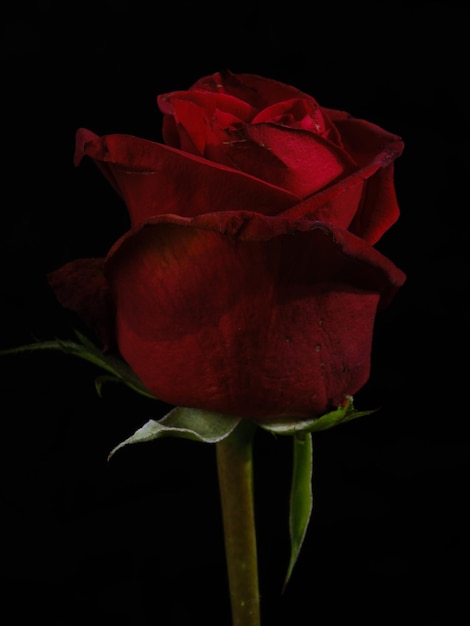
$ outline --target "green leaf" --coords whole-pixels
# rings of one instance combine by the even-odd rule
[[[0,356],[10,355],[24,353],[28,353],[41,350],[55,350],[81,358],[103,369],[108,372],[108,376],[99,377],[96,381],[97,392],[101,395],[101,387],[104,382],[120,382],[126,385],[138,393],[148,398],[157,399],[146,388],[126,362],[122,359],[118,357],[104,354],[101,348],[95,346],[92,342],[79,332],[75,331],[79,343],[73,341],[57,339],[46,341],[37,341],[33,343],[0,351]]]
[[[171,436],[208,443],[217,443],[228,436],[240,422],[241,418],[226,415],[202,410],[182,407],[176,407],[160,420],[150,420],[140,428],[131,436],[116,446],[108,456],[108,460],[120,449],[126,445],[151,441],[158,438]]]
[[[102,389],[105,383],[119,383],[122,381],[117,377],[112,375],[108,375],[104,374],[95,378],[95,388],[98,395],[102,398]]]
[[[290,512],[289,521],[291,548],[290,560],[284,584],[285,589],[299,555],[307,530],[311,514],[313,501],[312,492],[312,470],[313,466],[312,439],[311,433],[305,433],[293,437],[293,470],[290,497]]]
[[[361,411],[356,411],[353,404],[353,396],[347,395],[345,399],[345,403],[334,410],[318,418],[304,419],[297,420],[293,419],[286,420],[282,419],[266,421],[267,420],[258,420],[258,425],[269,432],[282,435],[293,435],[301,433],[306,433],[317,432],[328,429],[356,418],[374,413],[377,409]]]

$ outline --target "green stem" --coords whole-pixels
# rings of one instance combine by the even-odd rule
[[[227,437],[216,444],[218,477],[221,502],[227,567],[232,613],[232,626],[260,626],[260,604],[253,490],[253,459],[252,455],[253,437],[256,425],[248,420],[242,420],[235,430]]]

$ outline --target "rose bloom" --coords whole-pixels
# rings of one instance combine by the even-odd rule
[[[95,331],[108,351],[117,350],[152,393],[167,404],[210,410],[251,419],[317,417],[341,404],[346,394],[354,395],[369,379],[373,330],[377,313],[389,304],[406,275],[373,246],[399,217],[392,166],[404,148],[401,138],[349,113],[320,106],[315,99],[292,86],[252,74],[234,74],[228,71],[201,78],[187,90],[161,94],[156,100],[163,116],[162,143],[123,134],[98,135],[80,128],[76,136],[75,165],[85,156],[91,158],[121,197],[129,212],[130,228],[112,247],[105,259],[77,259],[48,275],[59,303],[75,312]]]

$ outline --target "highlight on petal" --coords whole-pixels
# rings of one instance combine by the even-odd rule
[[[358,165],[338,180],[306,198],[300,203],[287,210],[284,214],[288,218],[302,217],[314,220],[327,221],[349,230],[373,246],[399,217],[399,209],[394,182],[394,160],[402,153],[404,146],[402,139],[388,133],[380,133],[375,126],[365,123],[364,136],[361,152],[352,149],[351,139],[346,132],[344,136],[350,150],[358,160]]]
[[[242,170],[282,188],[286,189],[302,198],[313,194],[345,175],[353,169],[354,164],[348,154],[319,135],[300,129],[289,128],[270,123],[245,126],[235,134],[233,142],[226,147],[227,153],[230,149],[230,157]]]

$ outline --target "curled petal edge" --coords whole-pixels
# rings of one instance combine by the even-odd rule
[[[391,261],[368,243],[359,237],[348,231],[326,222],[279,216],[267,216],[252,212],[228,211],[226,212],[208,213],[192,217],[184,217],[174,214],[168,214],[154,217],[146,220],[130,230],[117,240],[110,250],[105,261],[105,272],[114,257],[125,248],[127,242],[139,234],[141,230],[150,226],[170,224],[188,228],[216,232],[222,235],[242,241],[266,241],[285,235],[292,236],[299,232],[320,231],[331,239],[344,255],[375,268],[387,276],[391,289],[381,295],[381,308],[385,307],[398,289],[403,285],[406,279],[406,274]]]

